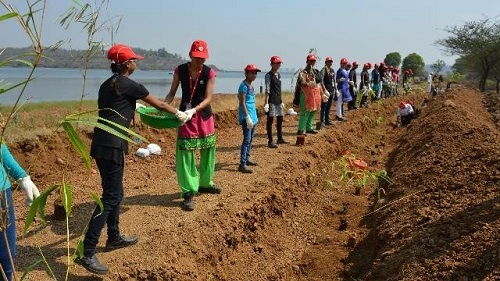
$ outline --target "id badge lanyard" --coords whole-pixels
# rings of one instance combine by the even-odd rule
[[[191,106],[192,99],[196,91],[196,88],[198,84],[202,69],[200,69],[197,76],[193,84],[193,80],[191,74],[191,70],[190,72],[189,70],[190,91],[191,89],[190,98],[190,99],[188,103],[186,103],[186,110],[191,109],[192,105]]]

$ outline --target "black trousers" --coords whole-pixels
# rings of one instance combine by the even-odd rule
[[[335,95],[335,91],[330,91],[330,95],[327,102],[321,102],[320,118],[320,122],[325,123],[331,121],[329,115],[331,110],[333,99],[333,98]]]
[[[107,232],[108,240],[114,240],[120,236],[119,227],[119,220],[120,204],[123,198],[123,185],[124,163],[124,157],[122,153],[121,156],[114,160],[100,159],[95,159],[101,176],[103,192],[101,200],[103,204],[103,210],[102,214],[98,205],[93,212],[83,243],[84,245],[84,255],[89,257],[95,254],[98,241],[105,224],[107,225]]]
[[[268,115],[267,116],[266,129],[267,133],[268,141],[271,142],[273,141],[273,137],[272,126],[274,118]],[[283,138],[282,134],[282,130],[283,116],[276,116],[277,123],[276,124],[277,134],[278,140],[282,140]]]

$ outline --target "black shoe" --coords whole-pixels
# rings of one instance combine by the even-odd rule
[[[220,194],[222,191],[222,189],[215,185],[211,185],[213,186],[205,187],[200,186],[198,190],[199,193],[205,193],[216,194]]]
[[[337,121],[347,121],[347,119],[343,117],[337,117],[339,116],[336,117]]]
[[[280,144],[289,144],[289,142],[283,139],[278,139],[277,143]]]
[[[102,275],[108,273],[109,270],[108,267],[100,263],[96,256],[97,255],[94,255],[90,257],[86,257],[78,258],[74,262],[81,265],[89,271],[93,273]]]
[[[240,165],[238,169],[239,172],[246,173],[253,173],[253,170],[249,169],[246,165]]]
[[[329,120],[325,122],[325,125],[329,126],[327,125],[333,125],[333,122]]]
[[[249,160],[247,160],[246,163],[246,165],[251,166],[257,166],[257,163],[253,161]]]
[[[318,134],[318,132],[314,130],[307,130],[306,133],[314,134]]]
[[[135,244],[138,242],[138,238],[135,236],[131,236],[127,237],[127,236],[122,235],[117,238],[113,240],[108,240],[106,243],[104,250],[106,252],[121,248],[127,247]]]
[[[184,199],[184,200],[182,203],[182,209],[186,211],[193,211],[194,209],[194,202],[193,197],[194,197],[192,193],[188,192],[183,195]]]
[[[268,142],[268,147],[271,148],[277,148],[279,147],[275,144],[277,143],[272,142]]]

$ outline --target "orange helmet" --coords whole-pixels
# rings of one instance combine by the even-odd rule
[[[347,59],[346,58],[342,58],[340,61],[340,64],[343,65],[348,64],[349,63]]]

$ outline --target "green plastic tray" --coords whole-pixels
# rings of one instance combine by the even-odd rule
[[[144,107],[138,109],[137,112],[139,113],[141,121],[146,124],[154,128],[176,128],[183,124],[175,116],[175,115],[167,112],[161,111],[153,107]]]

